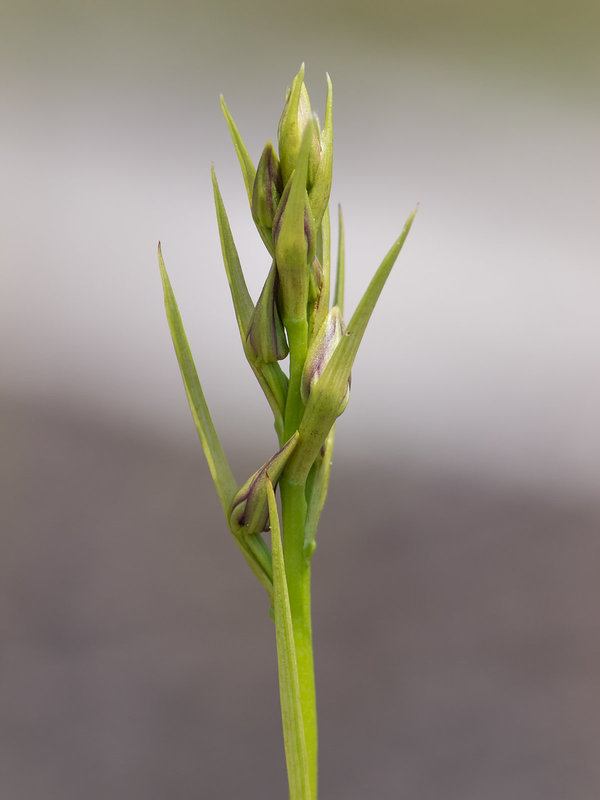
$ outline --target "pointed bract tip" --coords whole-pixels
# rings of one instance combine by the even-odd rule
[[[404,229],[407,233],[410,229],[417,213],[419,209],[419,203],[417,203],[405,223]]]

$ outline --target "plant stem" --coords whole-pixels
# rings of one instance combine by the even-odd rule
[[[305,800],[317,800],[317,725],[311,614],[311,577],[310,560],[304,550],[307,508],[305,483],[299,484],[288,480],[284,471],[279,483],[281,495],[283,551],[298,671],[302,712],[309,771],[311,796]],[[303,366],[306,358],[308,326],[306,320],[285,320],[290,352],[290,378],[285,413],[284,439],[289,438],[298,429],[304,408],[300,393],[300,384]]]
[[[284,558],[297,662],[303,720],[310,780],[311,797],[306,800],[317,800],[317,724],[311,616],[311,575],[310,560],[306,555],[304,549],[304,541],[307,506],[305,496],[305,486],[289,482],[284,475],[280,481],[281,496]]]

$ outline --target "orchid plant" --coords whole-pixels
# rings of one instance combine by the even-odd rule
[[[317,800],[317,723],[311,619],[311,563],[316,545],[316,531],[328,488],[336,420],[348,403],[351,369],[370,316],[413,222],[414,211],[374,275],[347,326],[344,322],[344,228],[340,209],[335,281],[332,288],[329,201],[332,176],[332,85],[329,78],[323,127],[312,110],[304,79],[304,64],[293,80],[278,127],[278,152],[269,140],[255,168],[223,98],[221,104],[241,168],[253,220],[268,253],[270,264],[261,294],[255,304],[248,291],[213,168],[212,179],[222,253],[244,352],[272,410],[277,438],[276,452],[240,487],[233,476],[207,406],[160,249],[158,253],[168,321],[190,407],[228,525],[240,551],[267,594],[275,628],[281,708],[290,800]],[[289,355],[287,371],[281,366]],[[275,494],[279,490],[281,512]]]

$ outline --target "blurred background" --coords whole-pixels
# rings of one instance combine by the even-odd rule
[[[164,316],[155,249],[159,238],[209,404],[240,483],[272,453],[275,443],[267,407],[242,356],[220,253],[209,173],[214,163],[251,292],[257,298],[269,265],[248,213],[243,183],[218,100],[222,92],[256,163],[266,139],[274,139],[287,87],[303,60],[314,110],[324,113],[326,71],[334,81],[334,207],[341,202],[346,222],[347,317],[417,201],[417,219],[368,329],[354,369],[351,402],[339,423],[333,479],[315,562],[315,626],[320,713],[322,797],[596,800],[600,794],[600,499],[600,381],[599,266],[600,6],[594,1],[453,0],[283,3],[199,0],[98,2],[4,0],[0,6],[0,226],[2,289],[0,296],[1,555],[0,788],[6,798],[282,798],[286,793],[272,631],[264,598],[228,536],[191,420]]]

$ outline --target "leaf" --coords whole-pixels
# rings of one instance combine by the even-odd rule
[[[163,286],[166,314],[190,407],[208,464],[222,505],[227,517],[232,500],[237,490],[237,485],[228,463],[212,421],[204,396],[169,278],[167,274],[159,243],[158,256]]]
[[[381,292],[409,232],[416,213],[416,208],[405,224],[401,234],[387,253],[360,301],[348,325],[346,334],[339,343],[320,378],[312,388],[299,429],[300,439],[286,467],[286,474],[289,480],[295,483],[304,483],[311,467],[315,460],[338,414],[341,401],[344,396],[354,360],[369,320]]]
[[[334,300],[333,304],[338,306],[343,315],[345,279],[345,243],[344,226],[341,205],[338,205],[338,211],[339,227],[338,250],[336,280],[334,295]]]
[[[331,468],[335,429],[335,423],[330,430],[324,446],[312,466],[307,484],[307,514],[305,528],[304,553],[307,558],[311,559],[316,547],[316,533],[320,516],[324,506],[327,495]]]
[[[223,259],[234,307],[242,341],[245,346],[246,336],[254,308],[245,280],[218,184],[214,168],[211,170],[216,211]]]
[[[242,343],[247,358],[272,410],[275,420],[275,424],[280,441],[283,435],[283,413],[287,391],[287,378],[278,363],[264,364],[255,362],[247,348],[246,340],[254,309],[254,305],[247,288],[241,265],[216,177],[214,169],[212,175],[215,202],[223,259]]]
[[[250,205],[252,207],[252,200],[253,188],[256,171],[248,152],[222,95],[220,97],[220,104],[228,126],[239,161]]]
[[[311,796],[307,753],[302,714],[299,679],[288,590],[286,579],[280,527],[275,495],[271,481],[267,478],[267,490],[271,531],[271,544],[273,568],[273,598],[281,705],[284,741],[288,774],[290,800],[309,800]]]
[[[206,403],[180,315],[164,262],[159,244],[158,255],[164,294],[166,314],[191,411],[202,445],[226,518],[228,519],[233,499],[237,491],[237,484],[229,466],[213,423]],[[264,587],[271,598],[272,592],[271,568],[269,551],[261,537],[255,536],[249,539],[243,536],[235,536],[236,540],[251,569]]]

